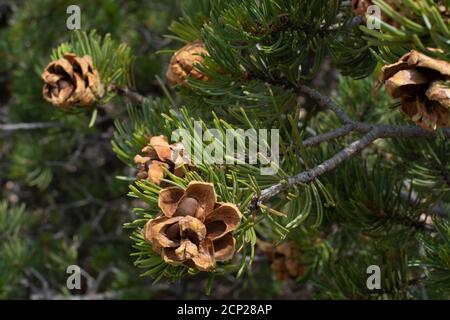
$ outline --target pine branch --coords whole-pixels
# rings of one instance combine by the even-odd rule
[[[260,205],[260,203],[264,202],[284,191],[293,187],[298,184],[311,182],[316,178],[332,170],[349,158],[369,145],[379,137],[375,129],[368,133],[361,139],[354,142],[339,152],[329,159],[309,170],[300,173],[294,176],[289,177],[286,182],[281,182],[266,189],[262,190],[261,195],[254,198],[251,204],[253,206],[253,210]]]
[[[0,131],[11,131],[26,130],[30,130],[45,129],[59,127],[63,126],[63,124],[62,123],[54,122],[46,122],[42,123],[22,123],[4,124],[0,124]]]
[[[145,101],[149,99],[137,92],[131,90],[127,88],[117,86],[113,84],[109,86],[109,90],[112,92],[116,92],[120,95],[125,97],[135,104],[141,104]]]
[[[303,146],[306,147],[310,147],[318,145],[323,142],[341,137],[345,136],[351,133],[354,129],[354,125],[352,124],[348,124],[344,126],[332,131],[312,137],[307,139],[303,141]]]
[[[314,89],[301,85],[299,90],[314,99],[321,107],[332,110],[340,119],[344,126],[336,130],[305,140],[304,146],[313,146],[325,141],[347,135],[353,131],[366,134],[362,138],[353,142],[332,157],[311,169],[290,177],[286,180],[272,186],[261,191],[260,195],[253,198],[249,206],[250,210],[256,210],[261,204],[282,192],[302,183],[308,183],[320,176],[334,169],[338,166],[370,145],[376,140],[380,138],[414,138],[431,137],[436,136],[436,133],[427,131],[416,126],[407,125],[403,126],[399,125],[374,125],[352,120],[331,98],[324,96]],[[443,129],[442,132],[446,137],[450,137],[450,129]]]
[[[319,106],[325,109],[329,109],[333,111],[338,117],[344,125],[345,124],[354,123],[354,121],[330,98],[321,94],[320,92],[305,85],[300,85],[298,88],[299,93],[303,93],[306,94],[316,101]]]

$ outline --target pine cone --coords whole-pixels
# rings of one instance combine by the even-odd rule
[[[352,0],[352,5],[353,13],[358,16],[365,16],[366,13],[369,6],[373,5],[372,1],[370,0]]]
[[[147,146],[142,149],[144,156],[138,155],[135,156],[134,161],[138,166],[137,179],[146,179],[160,186],[165,175],[164,169],[167,169],[178,177],[184,177],[184,166],[189,168],[192,166],[189,156],[182,143],[177,143],[169,145],[167,137],[162,135],[160,136],[151,137]]]
[[[217,261],[227,261],[233,257],[235,250],[235,240],[231,233],[238,228],[242,216],[240,210],[232,203],[217,203],[214,187],[211,183],[191,182],[186,190],[176,187],[169,187],[160,191],[158,207],[162,210],[160,215],[154,219],[148,221],[144,228],[144,239],[152,245],[154,251],[160,254],[168,264],[178,266],[183,264],[201,271],[210,271],[214,269]]]
[[[87,107],[91,106],[99,100],[103,95],[103,89],[98,72],[93,66],[92,59],[90,56],[79,57],[72,53],[66,53],[63,58],[52,62],[46,67],[42,75],[45,84],[43,88],[43,95],[46,100],[55,106],[62,109],[67,109],[73,106]]]
[[[272,263],[271,266],[277,280],[285,280],[292,279],[294,280],[303,275],[305,271],[303,265],[300,260],[301,252],[298,247],[292,242],[288,241],[276,246],[271,245],[270,243],[264,242],[259,243],[261,249]]]
[[[401,58],[397,63],[387,65],[382,68],[381,81],[384,82],[388,94],[392,97],[401,99],[401,111],[423,128],[427,130],[436,130],[437,127],[448,127],[450,124],[450,63],[444,61],[429,57],[417,51],[413,50]]]
[[[166,74],[166,78],[171,85],[181,84],[185,83],[186,78],[191,77],[203,81],[208,81],[208,77],[200,72],[195,66],[198,63],[202,63],[204,60],[204,56],[209,55],[203,44],[200,40],[198,40],[193,42],[186,45],[180,49],[172,56],[169,67]]]

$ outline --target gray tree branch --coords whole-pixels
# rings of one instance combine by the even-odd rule
[[[126,88],[119,87],[115,85],[110,85],[108,90],[113,91],[118,93],[118,94],[127,98],[132,102],[136,104],[141,104],[148,99],[144,96],[139,93]]]
[[[0,124],[0,131],[9,131],[28,130],[45,129],[49,128],[60,127],[64,125],[62,123],[54,122],[45,122],[43,123],[20,123],[4,124]]]
[[[306,147],[316,146],[322,142],[348,135],[352,132],[365,133],[362,138],[353,142],[333,156],[311,169],[302,172],[261,191],[260,195],[254,196],[249,206],[250,210],[256,210],[262,203],[283,192],[299,184],[311,182],[318,177],[334,169],[342,163],[358,153],[370,145],[376,140],[382,138],[413,138],[434,137],[437,133],[427,131],[419,127],[410,125],[373,125],[354,121],[331,99],[324,96],[314,89],[301,85],[299,89],[302,92],[307,94],[317,102],[321,107],[332,110],[339,118],[344,125],[337,129],[305,140],[302,144]],[[442,132],[445,137],[450,138],[450,129],[442,129]]]

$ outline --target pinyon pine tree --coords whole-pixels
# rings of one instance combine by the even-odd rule
[[[158,36],[143,49],[138,46],[152,20],[139,13],[139,6],[124,4],[136,25],[98,28],[85,24],[82,30],[52,34],[36,48],[5,41],[1,44],[17,50],[22,67],[41,76],[28,89],[23,71],[15,71],[12,53],[7,53],[5,60],[13,66],[3,72],[16,74],[11,92],[18,95],[17,105],[29,103],[23,112],[34,114],[34,119],[12,110],[5,115],[11,122],[32,121],[39,126],[41,146],[31,145],[26,136],[15,136],[17,144],[0,143],[12,153],[7,180],[44,190],[62,185],[67,192],[84,194],[90,205],[83,218],[105,228],[124,223],[123,255],[105,258],[121,261],[112,268],[117,283],[119,269],[125,280],[104,292],[129,291],[128,298],[150,289],[144,283],[186,288],[191,281],[202,281],[204,293],[221,298],[218,287],[228,291],[226,297],[277,297],[283,289],[288,297],[331,299],[450,299],[450,224],[450,0],[184,0],[180,8],[171,1],[158,1],[144,12],[155,14],[158,5],[177,9],[165,38]],[[61,250],[74,255],[64,260],[60,252],[52,252],[41,261],[28,261],[22,250],[42,250],[46,240],[27,235],[39,221],[24,219],[25,214],[53,204],[48,225],[63,229],[56,196],[48,195],[47,200],[35,199],[38,205],[0,204],[0,238],[7,238],[0,250],[0,270],[11,270],[15,262],[36,276],[44,261],[58,260],[62,267],[79,261],[80,247]],[[97,242],[87,222],[74,222],[62,245],[70,246],[76,238]],[[20,286],[20,274],[0,273],[0,297]],[[77,162],[98,139],[113,142]],[[13,40],[27,17],[19,15],[7,35]],[[84,175],[62,173],[76,163],[83,167]],[[32,62],[33,50],[48,53],[49,58]],[[115,249],[106,236],[96,247]],[[114,6],[115,1],[96,1],[92,6]],[[107,157],[111,150],[128,168]],[[269,275],[273,282],[256,283]],[[70,297],[66,288],[55,291]],[[190,297],[184,289],[176,295]]]

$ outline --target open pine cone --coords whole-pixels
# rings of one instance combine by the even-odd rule
[[[233,257],[235,250],[235,238],[230,233],[238,228],[242,214],[234,204],[228,203],[217,203],[214,187],[211,183],[191,182],[186,190],[176,187],[169,187],[161,190],[158,205],[162,212],[157,218],[148,221],[144,228],[144,237],[152,246],[154,251],[160,254],[168,264],[178,266],[183,264],[201,271],[210,271],[214,269],[217,261],[227,261]]]
[[[448,127],[450,124],[450,63],[444,61],[429,57],[417,51],[413,50],[401,58],[397,63],[382,67],[381,80],[385,85],[388,94],[392,97],[401,99],[401,111],[423,128],[427,130],[436,130],[437,127]]]
[[[156,184],[160,185],[165,175],[164,169],[167,169],[178,177],[184,177],[184,167],[191,167],[191,163],[190,158],[182,143],[177,143],[169,145],[167,137],[161,135],[157,136],[151,137],[147,146],[142,149],[144,156],[138,155],[135,156],[134,161],[138,166],[137,179],[141,180],[146,179]]]
[[[93,67],[92,58],[87,55],[79,57],[72,53],[66,53],[63,58],[49,63],[42,74],[42,78],[45,83],[43,89],[43,95],[46,100],[55,106],[62,109],[67,109],[74,106],[85,107],[91,106],[103,96],[104,92],[98,71]]]
[[[186,45],[180,49],[172,56],[169,67],[166,74],[166,78],[171,85],[183,84],[185,82],[186,78],[191,77],[203,81],[207,81],[208,77],[200,72],[195,66],[195,65],[204,61],[204,56],[209,55],[203,43],[199,40],[193,42]]]
[[[297,279],[298,277],[303,275],[305,271],[303,266],[300,260],[301,253],[298,247],[293,242],[287,241],[277,246],[273,246],[272,244],[264,242],[260,242],[259,245],[261,249],[272,263],[271,266],[277,280]]]

